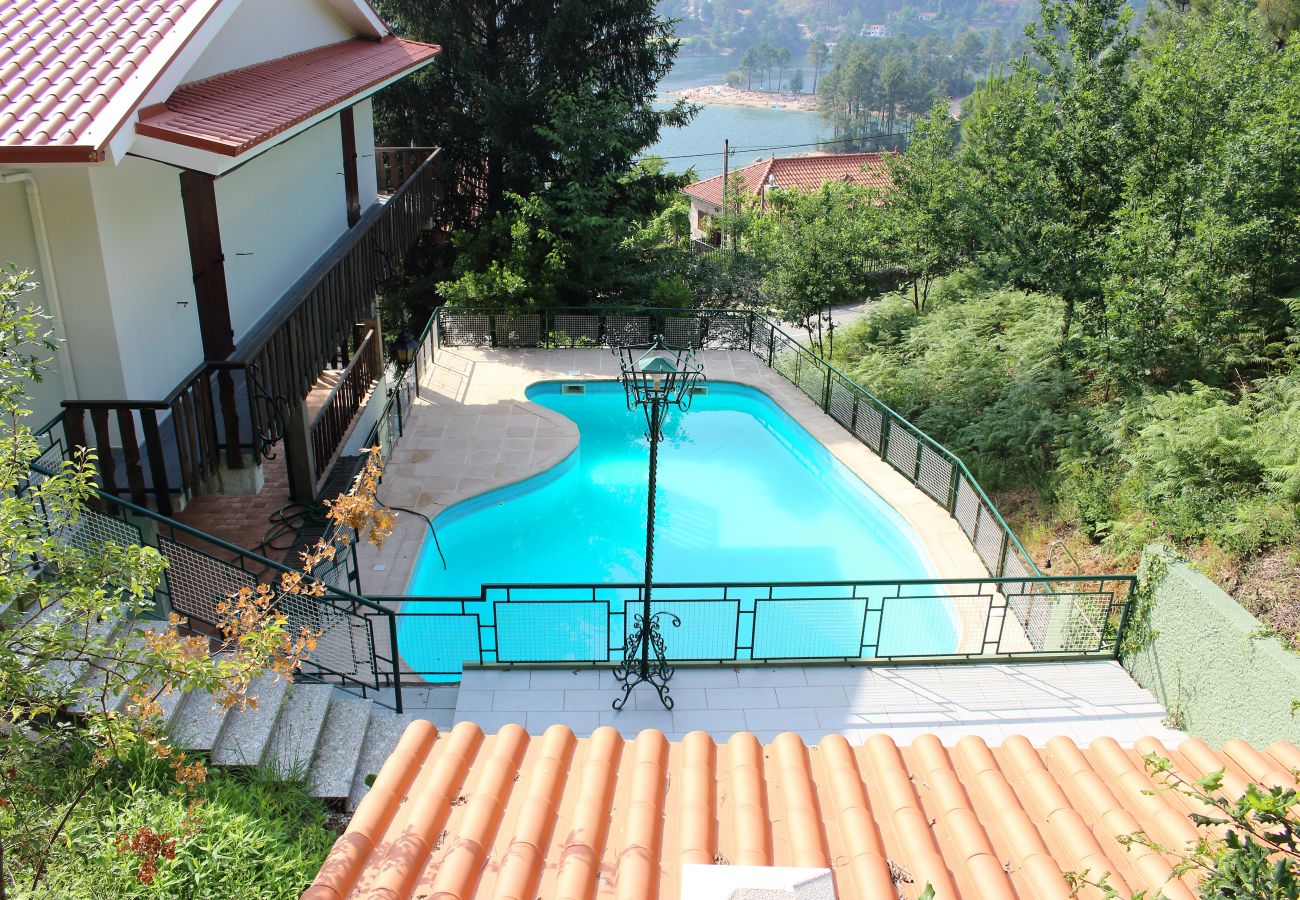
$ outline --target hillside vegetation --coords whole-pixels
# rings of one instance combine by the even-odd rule
[[[1160,537],[1173,542],[1300,649],[1300,334],[1300,154],[1300,52],[1286,27],[1248,4],[1222,3],[1163,10],[1139,30],[1120,0],[1045,0],[1027,57],[977,89],[958,124],[941,101],[920,124],[911,146],[893,165],[894,188],[878,197],[844,184],[829,185],[810,196],[769,196],[767,216],[742,208],[725,221],[741,249],[725,265],[789,321],[802,323],[824,352],[833,352],[821,325],[826,306],[876,289],[872,273],[887,269],[903,282],[866,320],[834,337],[835,363],[965,459],[1005,506],[1041,561],[1052,540],[1063,539],[1085,568],[1131,567],[1144,542]]]

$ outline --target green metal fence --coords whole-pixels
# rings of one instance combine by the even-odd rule
[[[963,461],[798,341],[770,319],[754,311],[719,309],[692,310],[591,308],[553,310],[538,314],[500,315],[480,310],[442,308],[436,314],[439,343],[446,346],[521,347],[612,347],[624,343],[646,342],[659,333],[670,343],[706,349],[742,350],[753,354],[795,386],[828,415],[955,518],[992,577],[1031,578],[1042,574]],[[1027,599],[1013,610],[1030,632],[1039,633],[1049,625]]]
[[[886,664],[1113,657],[1127,612],[1133,576],[1096,576],[839,582],[759,583],[655,583],[651,609],[668,614],[661,618],[669,659],[678,664],[815,663],[847,662]],[[404,679],[457,680],[465,663],[515,665],[605,665],[620,662],[624,643],[641,605],[643,585],[629,583],[587,584],[489,584],[474,598],[370,597],[397,619],[400,653],[380,648],[384,670],[400,670]],[[1048,626],[1036,637],[1027,633],[1014,609],[1022,605],[1038,611]]]
[[[990,572],[988,578],[884,582],[655,584],[653,606],[681,620],[667,635],[670,658],[684,664],[799,662],[923,662],[1114,657],[1126,622],[1134,578],[1124,575],[1048,578],[1039,571],[962,461],[757,312],[729,310],[557,310],[543,314],[508,316],[439,308],[421,335],[413,364],[396,373],[388,399],[367,441],[389,459],[408,422],[440,347],[460,345],[563,348],[609,346],[665,336],[670,342],[753,353],[955,518]],[[458,679],[465,663],[600,665],[618,661],[643,586],[632,584],[484,585],[477,597],[366,597],[347,589],[357,578],[354,552],[316,575],[327,584],[323,598],[283,595],[280,605],[293,626],[308,626],[322,635],[302,674],[368,695],[401,710],[403,684]],[[89,547],[107,540],[154,545],[170,564],[159,595],[164,605],[202,625],[216,624],[216,603],[245,587],[274,582],[290,568],[136,505],[103,493],[68,540]],[[68,442],[56,422],[41,432],[45,450],[35,465],[33,481],[51,475],[68,455]]]

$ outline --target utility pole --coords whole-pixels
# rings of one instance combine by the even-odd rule
[[[729,212],[728,197],[729,159],[729,139],[724,139],[724,148],[722,194],[722,213],[724,226],[720,240],[720,246],[725,246],[726,242],[726,231],[729,226],[728,219]]]

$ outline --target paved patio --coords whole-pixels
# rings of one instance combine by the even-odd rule
[[[432,518],[457,501],[536,475],[564,459],[577,445],[577,428],[566,418],[525,399],[527,386],[545,380],[614,379],[618,374],[618,360],[606,349],[538,350],[458,348],[440,348],[435,368],[426,378],[422,399],[416,401],[402,438],[387,467],[380,496],[388,504],[412,508]],[[767,394],[907,520],[921,538],[939,578],[986,577],[988,573],[959,525],[946,511],[870,451],[779,374],[767,368],[756,356],[742,351],[702,351],[699,357],[709,380],[738,382],[756,387]],[[420,518],[399,513],[396,531],[382,548],[364,547],[359,551],[362,592],[371,595],[403,595],[428,530]]]
[[[966,735],[976,735],[993,744],[1018,733],[1039,747],[1058,734],[1085,745],[1101,737],[1110,737],[1126,747],[1149,735],[1174,748],[1187,736],[1165,725],[1166,710],[1114,661],[918,667],[796,667],[679,669],[671,682],[674,710],[665,712],[652,688],[637,687],[623,712],[610,708],[621,689],[609,670],[468,669],[458,691],[449,685],[403,691],[415,714],[444,729],[459,721],[472,721],[491,734],[510,722],[520,724],[534,735],[559,722],[583,737],[603,725],[615,726],[626,738],[652,727],[676,741],[692,730],[703,730],[722,742],[737,731],[752,731],[764,744],[787,730],[812,743],[830,734],[841,734],[856,745],[876,733],[886,733],[901,746],[928,732],[950,745]]]

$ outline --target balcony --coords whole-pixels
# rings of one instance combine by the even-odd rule
[[[442,225],[444,190],[441,154],[431,148],[376,148],[376,167],[381,200],[330,248],[239,342],[229,359],[203,362],[169,395],[156,400],[64,401],[64,414],[43,431],[45,465],[53,466],[74,446],[88,446],[98,452],[100,485],[105,492],[172,516],[197,496],[216,493],[261,494],[263,486],[298,501],[312,500],[321,488],[384,370],[381,332],[374,303],[378,286],[394,272],[421,233]]]

